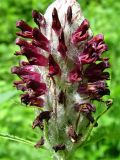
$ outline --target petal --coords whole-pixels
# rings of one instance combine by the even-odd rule
[[[21,29],[23,31],[20,32],[15,33],[19,36],[26,38],[32,38],[32,27],[30,27],[27,23],[22,20],[21,20],[16,23],[16,27]]]
[[[35,145],[36,148],[40,148],[43,144],[44,146],[44,138],[42,136],[40,139]]]
[[[79,68],[76,67],[68,73],[68,79],[71,83],[78,82],[82,80],[82,74]]]
[[[23,46],[28,46],[29,44],[26,40],[19,38],[17,38],[16,41],[16,45],[19,45],[20,47]]]
[[[30,96],[27,92],[26,94],[21,95],[21,102],[26,104],[27,105],[33,106],[42,107],[44,106],[44,100],[42,98],[38,97],[34,97]]]
[[[81,112],[86,113],[95,112],[96,111],[96,107],[92,104],[88,103],[83,103],[79,104],[75,104],[75,106],[74,107],[76,112]]]
[[[67,10],[67,20],[70,25],[72,22],[72,7],[70,5]]]
[[[44,111],[39,114],[39,118],[40,120],[44,120],[44,119],[48,121],[51,117],[51,111]]]
[[[22,47],[21,52],[22,54],[26,56],[29,61],[29,62],[31,65],[46,66],[48,65],[48,59],[44,56],[41,54],[40,54],[39,50],[35,47],[31,45],[30,47]]]
[[[90,40],[88,41],[86,46],[82,53],[80,53],[78,57],[78,61],[81,65],[81,63],[84,64],[92,63],[98,61],[96,60],[100,60],[100,57],[104,51],[107,51],[107,47],[105,43],[104,44],[104,39],[103,35],[100,34],[94,37]]]
[[[42,131],[44,127],[43,125],[43,122],[40,118],[39,120],[39,116],[37,116],[33,122],[32,127],[34,130],[36,127],[40,127],[41,129]]]
[[[29,26],[25,21],[21,20],[16,23],[16,27],[19,28],[24,32],[25,31],[32,32],[32,27]]]
[[[23,78],[23,82],[24,81],[34,80],[39,82],[41,79],[41,75],[39,73],[29,70],[31,69],[27,66],[28,67],[24,66],[26,67],[13,67],[11,70],[11,71],[13,74],[17,74],[22,80]]]
[[[26,32],[18,32],[15,34],[24,38],[33,38],[32,33],[33,32],[29,32],[25,31]]]
[[[59,38],[59,44],[57,49],[60,53],[63,58],[65,58],[67,54],[67,47],[65,43],[64,34],[63,30],[62,30],[60,35]]]
[[[52,14],[52,28],[58,36],[59,34],[60,36],[61,28],[61,24],[58,17],[57,9],[55,8],[54,7]]]
[[[71,39],[71,43],[76,44],[79,42],[86,40],[89,36],[88,32],[87,32],[89,28],[89,22],[85,19],[77,29],[76,31],[72,33]]]
[[[110,93],[110,92],[105,82],[103,81],[99,81],[95,82],[86,84],[80,84],[78,88],[78,93],[85,95],[87,95],[92,99],[99,99],[105,95],[109,95]]]
[[[18,90],[25,91],[27,90],[27,88],[24,82],[22,81],[14,81],[14,85]]]
[[[59,75],[61,74],[61,70],[59,66],[56,62],[51,54],[49,56],[49,74],[50,76]]]
[[[38,82],[33,80],[31,80],[27,83],[27,87],[32,89],[38,97],[39,96],[40,96],[46,93],[47,89],[47,87],[45,83]]]
[[[84,76],[88,79],[89,82],[92,82],[100,80],[108,80],[109,78],[109,73],[107,72],[103,72],[105,69],[110,67],[110,65],[108,61],[104,60],[104,61],[97,64],[96,63],[92,63],[86,68],[84,72]]]
[[[46,26],[46,22],[44,16],[42,14],[35,10],[33,10],[32,15],[33,19],[34,17],[34,21],[39,27],[40,30],[40,27],[45,27]]]
[[[50,42],[41,32],[39,29],[35,28],[33,30],[33,36],[35,40],[34,39],[32,43],[35,45],[48,52],[50,52],[51,49]]]
[[[51,111],[44,111],[40,113],[36,118],[33,123],[32,129],[33,127],[33,129],[38,126],[41,127],[39,128],[43,127],[43,120],[47,120],[48,121],[51,117]]]

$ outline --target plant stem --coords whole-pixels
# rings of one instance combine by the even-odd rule
[[[88,131],[88,132],[85,137],[85,141],[81,144],[82,147],[85,146],[86,142],[88,139],[94,127],[94,126],[101,117],[110,109],[110,105],[109,107],[107,107],[104,111],[99,114],[93,124],[92,123]]]
[[[56,154],[55,155],[55,160],[67,160],[67,158],[64,152],[60,151],[62,153]]]

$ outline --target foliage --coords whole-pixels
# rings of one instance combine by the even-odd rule
[[[110,160],[120,160],[120,143],[119,139],[120,131],[119,129],[120,125],[120,109],[119,105],[120,101],[120,77],[119,79],[120,71],[120,43],[119,39],[120,33],[120,26],[119,28],[120,20],[119,16],[120,14],[120,1],[118,0],[115,1],[111,0],[79,0],[85,16],[91,22],[91,26],[95,34],[99,33],[99,32],[104,34],[107,43],[109,47],[108,55],[110,58],[112,66],[111,73],[111,80],[110,84],[111,92],[111,96],[114,100],[114,104],[108,113],[103,116],[99,122],[99,126],[95,128],[90,140],[89,140],[87,145],[81,150],[76,151],[74,160],[82,159],[91,160],[97,160],[101,159]],[[32,131],[31,127],[32,121],[34,118],[34,109],[26,107],[20,103],[18,96],[18,92],[12,87],[12,83],[15,78],[10,72],[10,67],[18,63],[19,59],[12,55],[19,48],[17,48],[14,43],[16,35],[15,34],[16,30],[15,26],[16,20],[23,19],[33,25],[31,14],[32,9],[36,9],[42,12],[47,8],[48,4],[52,2],[52,0],[19,0],[0,0],[0,65],[0,103],[1,107],[0,112],[0,133],[7,133],[30,140],[35,141],[40,137],[37,130]],[[43,160],[41,159],[50,160],[50,154],[45,150],[38,150],[33,147],[6,140],[7,139],[0,139],[0,160],[17,160],[19,156],[21,160],[32,160],[36,159]],[[97,106],[103,108],[103,106]]]

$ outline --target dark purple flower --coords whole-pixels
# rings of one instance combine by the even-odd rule
[[[20,47],[23,46],[27,46],[25,47],[29,46],[30,43],[23,39],[19,38],[17,38],[16,41],[16,45],[19,45]]]
[[[103,97],[105,95],[109,95],[110,93],[109,89],[107,87],[106,83],[103,81],[98,81],[96,82],[84,84],[80,84],[78,90],[79,93],[84,95],[88,95],[91,99],[99,99]]]
[[[41,128],[45,127],[43,125],[43,120],[47,120],[48,121],[51,117],[51,111],[44,111],[40,113],[36,118],[33,123],[33,126],[31,127],[35,128],[36,127],[41,127],[39,128],[43,127]]]
[[[51,49],[50,42],[41,32],[38,28],[34,28],[32,33],[34,38],[32,42],[34,45],[48,52],[50,52]]]
[[[31,66],[25,66],[23,67],[13,67],[12,69],[12,73],[16,74],[25,82],[26,82],[30,80],[40,81],[41,79],[41,75],[36,72],[32,71],[32,70]]]
[[[37,94],[37,96],[40,95],[38,96],[44,95],[47,91],[47,87],[45,83],[38,82],[33,80],[30,80],[27,84],[27,88],[29,88],[33,90],[36,96]]]
[[[95,112],[96,110],[95,106],[93,104],[87,103],[83,103],[79,104],[75,104],[75,106],[74,107],[76,112],[80,112],[87,113]]]
[[[72,83],[76,82],[80,82],[82,79],[82,74],[79,68],[77,67],[76,66],[73,70],[68,73],[68,80]]]
[[[30,27],[27,23],[22,20],[21,20],[16,23],[16,27],[21,29],[21,32],[17,32],[17,35],[25,38],[32,38],[32,27]]]
[[[14,81],[14,85],[18,90],[25,91],[27,90],[27,88],[24,82],[22,81]]]
[[[88,20],[85,19],[82,23],[77,29],[74,33],[72,33],[71,41],[73,44],[77,44],[77,43],[82,41],[87,40],[87,39],[89,36],[88,32],[87,32],[89,28],[89,24]]]
[[[27,94],[22,94],[21,97],[21,102],[26,104],[27,105],[33,106],[42,107],[44,106],[44,100],[42,98],[34,96],[29,95],[31,94],[25,93]]]
[[[100,56],[101,56],[103,52],[107,51],[108,48],[107,47],[105,43],[104,44],[104,39],[103,35],[100,34],[94,37],[90,40],[88,41],[85,47],[85,48],[82,53],[81,52],[78,58],[79,63],[82,64],[80,63],[84,64],[88,64],[93,62],[97,62],[95,61],[100,60]]]

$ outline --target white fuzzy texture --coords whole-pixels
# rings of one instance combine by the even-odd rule
[[[44,32],[45,36],[50,40],[51,44],[51,53],[57,61],[59,64],[62,71],[61,82],[62,80],[63,85],[63,89],[66,84],[67,86],[66,82],[67,78],[67,74],[70,69],[65,63],[60,54],[57,50],[58,42],[58,37],[52,28],[52,13],[54,8],[56,8],[58,13],[58,15],[62,28],[64,29],[65,43],[67,47],[68,51],[67,55],[68,59],[68,61],[74,60],[77,55],[83,50],[84,44],[85,43],[81,43],[76,46],[74,45],[70,42],[70,38],[73,32],[78,28],[85,18],[84,17],[82,14],[80,6],[78,2],[75,1],[77,0],[57,0],[51,4],[46,11],[44,15],[47,24],[46,29]],[[55,86],[50,81],[49,86],[50,86],[48,96],[51,102],[54,104],[54,90]],[[67,21],[67,10],[70,5],[72,8],[72,24],[70,25]],[[71,94],[72,97],[70,98],[72,103],[74,102],[72,101],[76,101],[76,103],[82,101],[82,99],[80,95],[79,95],[77,99],[74,97],[77,97]],[[73,92],[74,95],[74,92],[76,96],[77,93],[76,92],[76,87],[74,87]],[[89,35],[91,38],[92,34],[92,33],[90,29],[89,30]],[[57,96],[59,93],[59,88],[57,88],[56,90]],[[70,61],[69,63],[71,63]],[[45,72],[44,73],[45,75]],[[47,75],[47,72],[46,73]]]
[[[71,63],[71,59],[73,61],[76,56],[83,50],[84,43],[81,43],[76,46],[74,45],[70,42],[70,38],[73,32],[78,28],[85,18],[82,14],[81,9],[79,5],[79,3],[74,0],[57,0],[49,6],[44,16],[46,20],[47,26],[45,31],[43,31],[44,35],[50,40],[51,44],[51,53],[60,66],[62,73],[61,80],[60,77],[56,78],[55,77],[56,84],[54,84],[52,80],[47,77],[48,73],[46,69],[44,70],[39,69],[39,71],[43,77],[43,78],[47,83],[48,91],[44,98],[46,98],[47,101],[45,105],[45,109],[47,110],[53,108],[53,112],[58,114],[57,115],[57,120],[53,113],[52,117],[49,121],[49,139],[50,143],[52,146],[56,144],[62,143],[66,144],[66,148],[68,151],[72,150],[74,144],[70,140],[66,132],[66,128],[69,126],[68,122],[72,123],[74,128],[76,125],[76,120],[79,115],[75,111],[73,106],[77,103],[81,104],[84,103],[89,103],[89,98],[81,96],[81,95],[76,92],[78,85],[74,85],[66,83],[66,80],[69,69],[69,65],[66,65],[60,54],[57,50],[58,42],[58,37],[52,28],[52,13],[54,8],[56,8],[58,12],[58,16],[63,29],[64,29],[65,43],[68,49],[68,51],[67,55],[68,61],[67,63]],[[82,134],[83,134],[89,122],[83,114],[81,114],[80,117],[78,124],[78,135],[79,133],[79,129]],[[66,90],[67,99],[66,100],[66,108],[61,104],[58,103],[58,96],[61,90],[65,91]],[[72,8],[72,25],[68,24],[67,19],[67,10],[70,5]],[[92,33],[90,29],[89,30],[89,37],[91,37]],[[83,133],[80,129],[84,129]],[[60,140],[59,137],[63,137]]]

